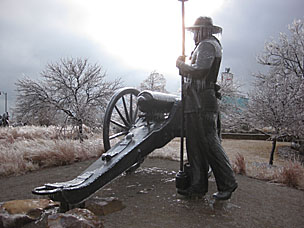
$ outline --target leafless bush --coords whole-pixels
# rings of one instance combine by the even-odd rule
[[[237,153],[236,158],[235,162],[234,160],[233,168],[234,172],[238,174],[246,175],[246,165],[245,160],[243,155],[239,153]]]
[[[290,187],[294,187],[296,188],[300,186],[301,184],[301,182],[304,178],[304,168],[301,164],[301,163],[297,161],[289,160],[284,166],[281,171],[279,177],[279,181],[286,185]]]

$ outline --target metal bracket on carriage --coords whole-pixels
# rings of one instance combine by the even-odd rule
[[[55,194],[56,192],[60,192],[62,189],[67,188],[74,187],[83,183],[95,173],[92,171],[89,172],[86,172],[79,176],[78,176],[72,180],[64,182],[50,183],[46,184],[43,186],[35,188],[32,192],[35,194],[42,195]]]
[[[135,135],[131,132],[127,134],[122,141],[114,146],[116,148],[110,151],[103,154],[102,153],[101,159],[104,161],[109,161],[114,157],[119,154],[122,150],[126,148],[126,146],[128,146],[132,140],[134,136]]]

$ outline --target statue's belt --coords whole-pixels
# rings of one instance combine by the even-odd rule
[[[204,87],[197,90],[197,86],[193,86],[193,84],[188,84],[187,82],[186,86],[186,90],[185,90],[188,95],[192,95],[193,99],[194,98],[197,108],[197,110],[201,110],[202,106],[199,98],[199,94],[203,92],[204,91],[209,90],[211,89],[215,91],[215,94],[218,99],[221,99],[221,95],[219,91],[220,90],[220,86],[214,83],[210,83],[206,84],[205,85]]]
[[[188,87],[192,87],[196,89],[198,91],[203,91],[209,89],[215,89],[217,91],[219,90],[220,86],[213,82],[206,83],[205,81],[201,80],[195,80],[191,79],[187,81],[186,80],[185,85],[186,90]]]

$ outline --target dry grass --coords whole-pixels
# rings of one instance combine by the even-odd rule
[[[0,128],[0,141],[3,142],[8,142],[13,143],[15,139],[16,140],[22,140],[29,139],[27,140],[41,139],[45,139],[49,140],[56,139],[74,139],[78,137],[78,133],[76,128],[74,127],[68,126],[64,128],[53,126],[46,127],[34,126],[23,126],[21,127],[14,127]],[[86,136],[92,136],[92,132],[90,131],[88,127],[84,126],[83,127],[83,131]]]
[[[248,176],[262,180],[282,183],[291,186],[295,186],[300,189],[304,189],[304,175],[303,166],[299,163],[291,161],[287,161],[277,155],[278,148],[282,146],[290,146],[290,143],[284,142],[277,142],[277,147],[275,153],[273,166],[268,165],[272,145],[272,141],[252,140],[242,140],[224,139],[222,144],[232,164],[233,168],[236,173],[246,174]],[[180,142],[178,138],[176,138],[169,143],[166,147],[157,150],[149,155],[149,157],[168,158],[171,160],[179,160],[179,148]],[[185,151],[184,159],[186,159],[186,148]]]
[[[0,176],[24,173],[30,171],[46,167],[69,164],[91,158],[100,156],[103,152],[102,137],[99,135],[92,135],[82,143],[77,140],[66,139],[59,132],[58,128],[52,127],[36,127],[24,126],[26,127],[6,128],[0,128]],[[223,146],[232,163],[235,172],[259,179],[283,183],[289,186],[304,189],[304,168],[300,163],[291,160],[286,162],[285,160],[277,156],[277,150],[274,159],[274,166],[268,165],[272,142],[270,141],[244,140],[234,140],[224,139]],[[151,153],[148,157],[155,157],[164,158],[172,160],[179,160],[180,147],[180,142],[177,137],[166,146]],[[290,143],[277,142],[277,147],[290,145]],[[186,161],[186,149],[184,149],[185,154],[184,158]],[[66,131],[64,136],[68,136],[68,131]]]
[[[272,166],[268,164],[272,145],[272,141],[242,140],[224,140],[223,145],[227,153],[231,160],[235,159],[233,165],[239,168],[242,167],[246,167],[245,169],[246,175],[255,178],[262,180],[274,182],[282,183],[288,186],[297,188],[304,189],[304,167],[298,162],[294,160],[289,160],[287,161],[282,158],[278,156],[277,152],[279,147],[284,146],[290,146],[290,143],[286,142],[277,142],[277,145],[274,158],[274,165]],[[240,157],[240,153],[244,160]]]
[[[278,176],[279,168],[275,166],[271,166],[267,164],[269,163],[261,163],[255,162],[257,163],[252,162],[250,163],[246,163],[249,164],[246,168],[246,174],[247,176],[262,180],[269,181],[273,181],[277,182]]]
[[[69,164],[91,158],[100,156],[103,151],[102,141],[101,137],[90,137],[90,139],[81,143],[77,140],[66,139],[62,139],[58,135],[58,129],[54,127],[34,127],[24,126],[26,127],[6,128],[0,128],[0,176],[24,173],[30,171],[46,167]]]
[[[239,168],[246,167],[245,171],[247,176],[248,176],[262,180],[280,183],[282,183],[288,186],[297,188],[304,189],[304,168],[302,164],[294,159],[292,159],[287,161],[277,155],[277,151],[280,146],[290,146],[290,143],[282,142],[277,142],[277,147],[275,152],[274,165],[272,166],[268,164],[272,143],[271,141],[238,140],[226,140],[222,143],[227,153],[230,158],[236,158],[233,164],[236,169],[236,173],[239,173]],[[240,153],[243,155],[240,158]]]
[[[239,140],[225,139],[227,140],[223,140],[223,146],[227,154],[232,161],[238,153],[242,154],[244,157],[245,161],[255,163],[268,163],[272,146],[272,142],[270,141],[258,140]],[[280,146],[290,146],[290,143],[286,142],[277,142],[277,145],[274,158],[274,164],[277,165],[283,165],[284,161],[284,160],[277,156],[277,151]]]
[[[16,140],[20,140],[47,139],[58,139],[59,137],[59,129],[55,127],[43,127],[29,126],[25,126],[23,127],[13,127],[15,128],[10,127],[4,128],[0,128],[0,140],[12,143]]]

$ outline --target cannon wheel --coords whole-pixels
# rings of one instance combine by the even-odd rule
[[[103,140],[105,152],[111,148],[111,141],[112,141],[122,136],[126,135],[135,123],[138,117],[137,96],[140,92],[134,88],[123,88],[115,93],[108,104],[105,114],[104,118],[103,129]]]

